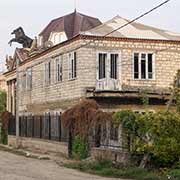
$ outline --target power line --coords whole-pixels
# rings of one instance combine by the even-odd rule
[[[162,3],[158,5],[146,12],[137,17],[121,26],[110,32],[102,36],[99,37],[103,37],[101,38],[106,37],[119,30],[127,26],[140,19],[154,11],[166,4],[172,0],[167,0]],[[86,46],[95,41],[93,39],[91,43],[91,41],[83,45],[76,49],[76,50]]]
[[[125,27],[142,18],[147,15],[156,10],[162,6],[166,4],[170,1],[172,0],[167,0],[162,3],[158,5],[146,12],[137,17],[123,25],[112,31],[108,33],[103,36],[100,37],[106,37],[115,32]],[[94,42],[94,40],[90,40],[89,42],[78,47],[72,50],[69,50],[59,54],[60,55],[67,54],[69,52],[73,52],[71,51],[77,50],[86,46],[93,42]],[[82,70],[97,69],[97,67],[89,67],[91,68],[87,67],[89,68],[79,68],[76,70]],[[159,52],[166,51],[168,49],[173,48],[173,46],[170,47],[163,50],[161,50],[156,51],[156,54],[159,51]],[[33,67],[40,64],[44,63],[44,60],[41,60],[43,61],[37,63],[30,67]],[[44,70],[34,70],[31,72],[44,72]],[[63,73],[65,71],[69,71],[69,69],[63,69]],[[126,65],[124,66],[133,65],[132,64],[131,62],[130,64],[124,64]],[[121,64],[120,66],[122,67],[123,65]],[[55,71],[57,70],[53,70],[53,72]],[[19,72],[23,72],[25,71],[21,71]],[[58,56],[57,54],[56,56]]]
[[[125,23],[125,24],[110,32],[102,36],[100,36],[101,38],[106,37],[115,32],[127,26],[140,19],[149,14],[158,9],[164,5],[171,1],[172,0],[167,0],[163,2],[153,8],[149,10],[137,17],[127,23]],[[76,50],[80,49],[87,46],[93,42],[94,42],[94,40],[90,40],[88,43],[81,45],[80,46],[73,49],[69,50],[66,51],[55,55],[54,57],[57,56],[69,53]],[[42,63],[44,62],[43,60]]]
[[[125,24],[114,30],[109,33],[108,33],[103,37],[106,37],[111,34],[129,25],[130,24],[131,24],[136,21],[140,19],[154,11],[164,5],[171,1],[172,0],[167,0],[162,3],[153,8],[148,11],[137,17]]]
[[[159,50],[154,50],[154,53],[152,54],[158,54],[160,52],[164,52],[171,49],[171,48],[175,48],[178,46],[176,45],[163,49]],[[132,58],[130,59],[131,61],[131,63],[123,63],[122,61],[122,64],[118,65],[117,66],[117,67],[121,67],[126,66],[133,65]],[[84,68],[86,67],[81,68],[77,68],[77,70],[87,70],[92,69],[96,69],[98,68],[95,64],[95,66]],[[26,72],[28,68],[32,67],[30,68],[37,67],[35,66],[43,63],[45,62],[44,60],[34,65],[29,67],[24,70],[20,70],[19,72]],[[33,70],[32,68],[32,72],[44,72],[45,70],[46,69],[40,70]],[[63,68],[63,72],[71,70],[68,68]],[[57,71],[57,69],[55,68],[51,68],[52,73],[53,71]],[[62,63],[61,63],[63,67],[63,60],[65,59],[62,59]],[[50,58],[46,59],[46,60],[50,60],[48,59]],[[118,55],[118,52],[117,53]]]

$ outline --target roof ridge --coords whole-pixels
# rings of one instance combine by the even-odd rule
[[[178,32],[176,32],[162,28],[158,28],[150,25],[145,24],[147,23],[143,23],[136,21],[135,21],[131,24],[136,24],[150,28],[155,30],[167,32],[179,34],[180,36],[180,33]],[[117,18],[118,18],[118,17],[126,21],[130,22],[132,21],[128,19],[120,16],[118,15],[116,16],[112,19]]]

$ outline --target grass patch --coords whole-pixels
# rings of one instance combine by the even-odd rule
[[[108,161],[103,161],[105,162],[78,162],[66,164],[64,164],[65,167],[79,170],[83,172],[85,172],[98,175],[100,176],[107,177],[122,178],[127,179],[146,180],[166,180],[166,178],[158,175],[157,173],[149,171],[145,169],[143,169],[136,167],[129,167],[120,169],[113,167],[112,163]]]
[[[167,173],[167,177],[168,176],[170,180],[180,180],[180,169],[171,169],[173,170],[169,170],[169,172]]]

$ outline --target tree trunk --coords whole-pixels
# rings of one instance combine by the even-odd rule
[[[149,162],[150,156],[149,158],[149,154],[144,154],[144,155],[139,167],[141,168],[145,168],[146,167],[148,162]]]

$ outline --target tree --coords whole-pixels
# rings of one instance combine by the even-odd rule
[[[72,150],[72,141],[77,135],[85,144],[89,144],[89,138],[91,134],[93,129],[98,129],[101,125],[106,123],[107,121],[112,119],[112,115],[108,113],[104,112],[100,110],[98,104],[93,100],[82,100],[80,103],[69,109],[62,114],[62,122],[63,126],[69,130],[69,156],[71,156]],[[100,137],[100,135],[97,136]]]
[[[0,89],[0,121],[1,119],[2,113],[6,111],[6,92],[5,91],[1,91]]]
[[[0,142],[4,144],[7,144],[7,123],[7,119],[3,119],[3,117],[5,118],[6,104],[6,92],[2,91],[0,91],[0,121],[2,126],[1,127]],[[6,121],[4,121],[2,120],[6,120]]]

